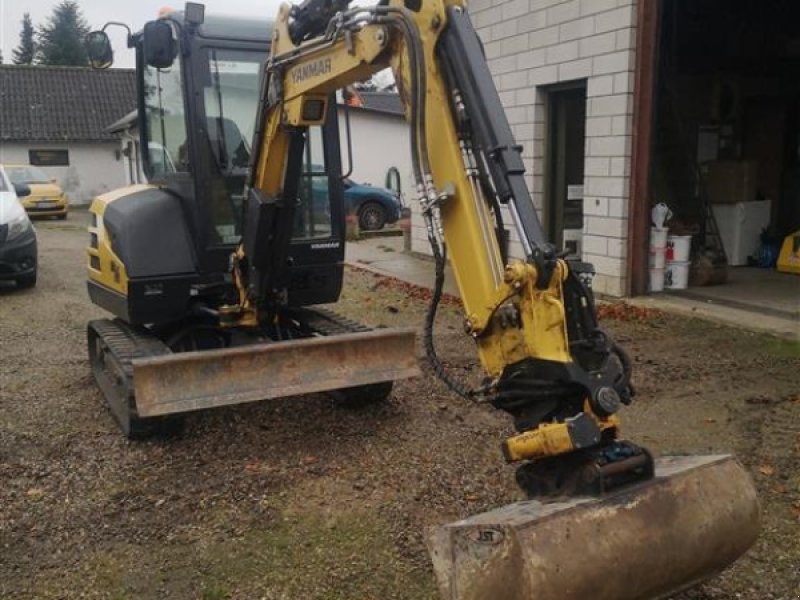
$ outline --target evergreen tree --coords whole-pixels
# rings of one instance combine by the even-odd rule
[[[48,65],[60,65],[83,66],[88,65],[88,58],[84,45],[84,39],[89,30],[88,25],[81,13],[77,3],[73,0],[63,0],[54,9],[46,25],[41,27],[38,36],[37,62]]]
[[[12,51],[12,61],[16,64],[32,64],[35,55],[34,28],[31,19],[30,14],[26,12],[23,16],[22,23],[22,28],[20,32],[20,38],[18,47]]]

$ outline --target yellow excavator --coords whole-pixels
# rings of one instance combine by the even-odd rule
[[[517,482],[531,499],[434,529],[427,540],[443,599],[453,600],[554,598],[637,599],[665,597],[721,571],[748,549],[759,532],[759,508],[753,485],[746,471],[731,456],[653,458],[646,449],[621,437],[618,412],[632,401],[631,364],[623,349],[598,326],[590,286],[592,266],[564,259],[546,240],[525,181],[523,163],[463,0],[385,0],[372,7],[350,7],[350,0],[305,0],[301,5],[283,5],[272,25],[213,20],[198,3],[162,16],[128,38],[137,55],[141,146],[150,183],[102,195],[93,202],[88,282],[91,299],[117,317],[88,324],[89,355],[95,377],[122,429],[132,437],[170,426],[187,411],[324,390],[352,403],[385,398],[393,380],[417,374],[413,330],[370,330],[313,306],[336,301],[341,290],[344,222],[339,130],[333,106],[337,90],[391,67],[407,114],[417,197],[436,265],[435,287],[424,329],[424,349],[433,371],[455,393],[469,401],[485,402],[511,415],[517,433],[500,445],[506,461],[518,464]],[[471,388],[450,374],[435,353],[433,327],[449,257],[463,302],[465,333],[473,339],[486,376],[481,387]],[[89,34],[86,44],[94,67],[106,67],[113,61],[108,37],[102,31]],[[509,214],[523,246],[524,258],[510,259],[503,214]]]

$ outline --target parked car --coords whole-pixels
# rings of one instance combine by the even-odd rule
[[[32,216],[53,216],[66,220],[69,205],[67,197],[60,186],[41,169],[35,166],[16,164],[5,164],[7,174],[14,185],[25,184],[30,187],[30,195],[23,199],[22,203],[26,211]]]
[[[0,165],[0,281],[15,281],[20,288],[29,288],[35,286],[37,277],[37,243],[35,230],[19,199],[30,194],[30,188],[25,184],[13,184],[4,169]]]
[[[349,179],[344,179],[344,206],[346,215],[354,215],[358,217],[360,229],[368,231],[381,230],[385,225],[397,222],[401,215],[402,205],[398,194],[390,190],[365,184],[358,184]],[[307,179],[305,184],[301,184],[300,194],[303,195],[303,186],[310,182],[312,193],[311,217],[316,224],[311,228],[321,232],[330,227],[330,221],[327,177],[315,175],[324,172],[322,167],[314,165],[311,169],[315,174]],[[305,209],[301,209],[298,213],[296,228],[296,235],[300,234],[304,225],[310,218],[303,214]]]
[[[348,213],[357,215],[359,220],[359,227],[363,230],[369,231],[380,230],[387,224],[393,224],[400,218],[402,206],[399,196],[394,192],[384,188],[356,183],[349,179],[344,179],[344,186],[345,207]]]

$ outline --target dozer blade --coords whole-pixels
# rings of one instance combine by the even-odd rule
[[[140,417],[152,417],[281,397],[333,390],[413,377],[420,373],[415,356],[415,331],[411,329],[384,329],[373,331],[246,346],[225,349],[190,352],[133,360],[133,375],[137,412]]]
[[[754,543],[759,531],[759,508],[755,490],[749,475],[736,460],[728,456],[672,457],[656,460],[656,478],[619,489],[597,498],[582,497],[548,503],[528,500],[437,528],[430,533],[428,544],[442,597],[446,600],[623,600],[664,598],[716,574],[737,559]]]

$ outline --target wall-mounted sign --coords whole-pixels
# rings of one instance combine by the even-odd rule
[[[69,166],[69,157],[68,150],[51,150],[29,150],[29,164],[36,166]]]
[[[584,196],[584,185],[567,185],[567,200],[583,200]]]

